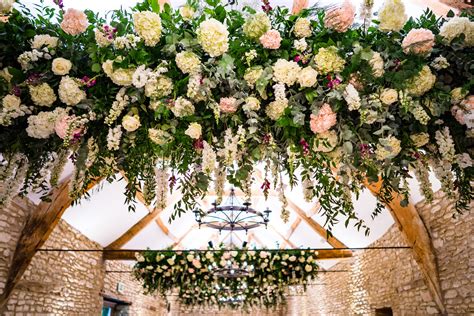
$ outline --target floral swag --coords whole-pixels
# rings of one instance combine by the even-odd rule
[[[261,13],[249,8],[233,10],[216,0],[190,1],[177,11],[166,5],[162,9],[153,1],[137,4],[131,12],[120,10],[111,12],[109,22],[90,11],[62,10],[62,1],[56,1],[60,9],[43,7],[34,14],[20,4],[12,10],[12,1],[2,1],[0,8],[6,15],[0,24],[0,177],[4,188],[0,194],[0,205],[6,205],[18,193],[43,192],[45,198],[56,185],[67,160],[76,166],[70,186],[70,197],[79,198],[91,182],[99,178],[114,179],[120,170],[127,179],[126,200],[133,211],[136,193],[141,193],[148,204],[165,207],[168,191],[180,190],[182,198],[176,205],[172,218],[196,207],[199,200],[213,187],[219,199],[226,181],[248,193],[253,182],[258,181],[266,196],[272,188],[277,191],[283,207],[282,218],[288,219],[284,186],[301,184],[307,201],[318,200],[330,230],[341,214],[360,228],[366,227],[354,211],[352,194],[358,195],[367,182],[382,181],[382,191],[374,215],[380,211],[393,192],[401,193],[408,203],[408,179],[415,175],[426,200],[431,201],[433,194],[429,177],[432,170],[441,183],[442,189],[455,202],[459,211],[468,208],[472,198],[474,121],[473,68],[474,23],[472,15],[437,19],[431,12],[426,12],[418,19],[407,19],[401,0],[387,0],[378,15],[379,21],[372,21],[370,0],[361,8],[359,26],[352,28],[356,10],[347,0],[341,7],[327,11],[311,9],[292,15],[284,8],[273,8],[266,2]],[[257,165],[264,171],[258,180],[253,173]]]
[[[144,285],[145,290],[149,293],[159,292],[164,298],[177,292],[180,303],[191,308],[211,306],[249,309],[253,306],[271,308],[285,303],[289,286],[300,286],[304,288],[316,279],[318,268],[316,261],[318,253],[312,250],[260,250],[238,249],[232,250],[216,249],[196,251],[148,251],[142,254],[137,254],[137,262],[134,268],[134,274]],[[223,274],[223,269],[234,273]]]

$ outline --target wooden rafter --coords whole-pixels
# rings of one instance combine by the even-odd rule
[[[337,248],[347,248],[347,246],[343,243],[333,236],[328,236],[328,231],[313,219],[306,214],[298,205],[291,200],[292,199],[287,198],[288,206],[297,213],[299,217],[309,225],[312,229],[314,231],[328,242],[332,247]]]
[[[35,209],[30,212],[16,247],[10,267],[4,290],[0,298],[0,313],[5,309],[9,298],[18,283],[32,260],[37,250],[42,247],[58,223],[65,210],[70,206],[73,200],[69,197],[69,183],[72,176],[68,176],[57,188],[53,189],[50,201],[48,202],[43,201]],[[89,190],[101,181],[100,179],[91,183],[86,189]]]
[[[294,249],[299,248],[288,239],[272,225],[271,224],[267,225],[276,233],[278,234],[283,241],[282,240],[282,244],[284,243],[289,245],[292,249]]]
[[[286,240],[289,240],[293,234],[296,229],[302,221],[301,217],[297,217],[297,219],[293,222],[288,231],[285,237]],[[286,246],[286,241],[285,241],[281,244],[280,249],[284,249]]]
[[[391,201],[386,206],[390,211],[401,232],[409,246],[412,247],[414,257],[421,271],[427,286],[441,313],[446,315],[446,309],[444,305],[444,301],[440,284],[439,274],[437,265],[437,261],[433,245],[428,231],[415,206],[411,202],[406,206],[401,206],[402,196],[394,191]],[[382,179],[376,183],[366,183],[366,187],[376,196],[380,194],[382,187]]]
[[[199,225],[195,224],[189,228],[185,233],[176,240],[172,246],[173,249],[177,249],[177,248],[181,243],[194,229],[198,227],[198,226]]]
[[[317,256],[317,260],[340,259],[352,257],[352,252],[349,250],[338,250],[328,249],[326,250],[319,250]],[[113,251],[104,251],[104,259],[109,260],[136,260],[135,255],[137,250],[117,250]]]

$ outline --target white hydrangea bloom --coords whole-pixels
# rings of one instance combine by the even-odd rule
[[[293,85],[297,81],[301,68],[297,63],[293,61],[289,61],[282,59],[278,59],[276,63],[273,66],[273,78],[275,82],[283,83],[289,86]]]
[[[149,11],[145,11],[141,12],[137,12],[133,14],[133,19],[135,30],[140,37],[144,40],[146,46],[155,46],[160,40],[162,28],[160,16],[156,13]]]
[[[57,108],[51,112],[41,112],[36,115],[33,115],[28,118],[28,126],[26,130],[29,136],[34,138],[43,139],[50,137],[54,133],[55,121],[63,117],[67,114],[66,110],[62,108]]]
[[[225,25],[215,19],[211,18],[202,22],[199,26],[196,31],[197,37],[198,42],[202,47],[204,51],[208,53],[212,57],[217,57],[222,55],[228,50],[229,46],[228,41],[228,37],[229,33]]]
[[[60,100],[67,105],[72,106],[76,105],[86,98],[86,93],[82,90],[81,90],[79,85],[77,79],[68,77],[70,76],[62,77],[59,87],[59,91],[58,92]]]
[[[344,100],[348,103],[348,107],[350,111],[357,110],[360,108],[361,104],[361,100],[358,92],[352,84],[348,84],[343,93]]]

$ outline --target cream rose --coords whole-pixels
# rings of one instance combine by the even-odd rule
[[[191,123],[188,128],[185,132],[185,134],[194,139],[198,139],[201,137],[202,133],[202,126],[198,123],[194,123]]]
[[[62,76],[67,75],[70,71],[72,67],[72,63],[68,60],[64,58],[55,58],[52,63],[52,70],[55,75],[59,75]]]
[[[132,132],[138,129],[141,125],[139,116],[136,114],[131,114],[133,115],[128,114],[124,116],[122,120],[122,125],[125,130],[129,132]]]
[[[317,82],[317,76],[318,74],[316,70],[315,70],[311,67],[305,67],[299,74],[298,79],[298,83],[303,87],[313,87]]]
[[[390,105],[397,101],[398,99],[398,92],[394,89],[386,88],[381,92],[380,97],[380,99],[382,103],[386,105]]]

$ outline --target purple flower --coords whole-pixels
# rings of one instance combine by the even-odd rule
[[[302,138],[299,143],[302,147],[303,151],[303,155],[305,156],[309,154],[310,153],[309,146],[308,142],[303,138]]]
[[[21,95],[21,90],[18,86],[14,86],[12,89],[12,92],[15,96],[20,97]]]
[[[54,0],[54,3],[59,6],[60,9],[63,9],[64,7],[63,0]]]

